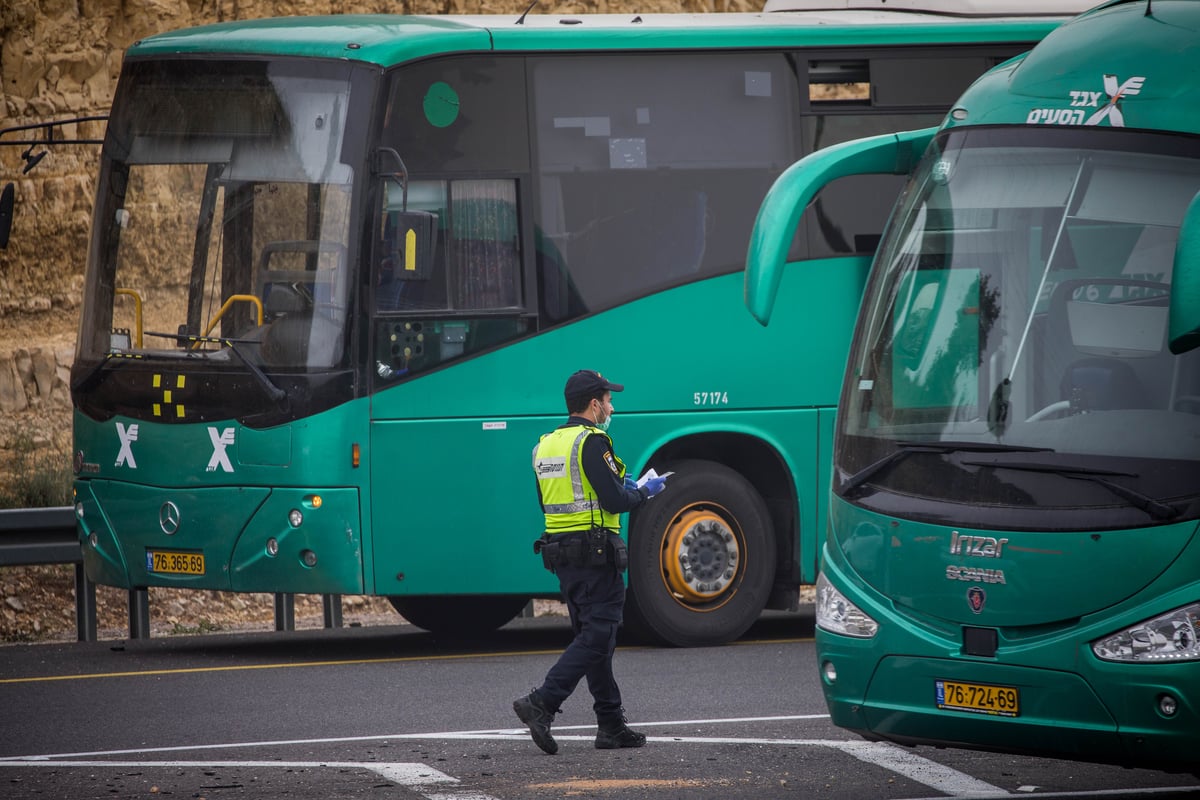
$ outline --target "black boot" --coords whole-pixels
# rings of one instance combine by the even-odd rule
[[[554,713],[546,708],[535,690],[528,695],[513,701],[513,710],[522,722],[528,726],[533,740],[538,747],[548,754],[553,755],[557,753],[559,747],[549,731],[553,721]]]
[[[646,741],[646,734],[628,728],[623,712],[621,716],[615,719],[600,721],[595,741],[595,749],[613,749],[642,747]]]

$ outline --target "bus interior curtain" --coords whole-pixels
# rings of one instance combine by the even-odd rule
[[[464,309],[510,308],[518,305],[520,261],[519,256],[515,182],[506,180],[454,182],[451,189],[451,214],[455,247],[455,272],[459,277],[455,290],[455,306]]]

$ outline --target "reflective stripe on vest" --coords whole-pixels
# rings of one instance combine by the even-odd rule
[[[582,446],[589,434],[605,435],[601,430],[587,426],[569,426],[544,434],[533,451],[533,464],[543,504],[547,532],[552,533],[582,530],[601,527],[616,531],[620,528],[619,515],[604,511],[582,468]],[[623,464],[616,462],[623,473]]]

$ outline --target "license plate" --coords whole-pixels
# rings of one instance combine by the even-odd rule
[[[205,559],[203,553],[168,551],[146,550],[146,567],[148,572],[196,575],[205,575]]]
[[[1019,715],[1019,690],[1013,687],[944,680],[936,680],[936,704],[939,709],[946,709],[966,711],[1006,717],[1015,717]]]

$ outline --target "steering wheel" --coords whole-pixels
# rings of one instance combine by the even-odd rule
[[[1069,412],[1071,405],[1069,400],[1060,400],[1052,403],[1046,406],[1027,418],[1026,422],[1035,422],[1054,417],[1062,416]]]

